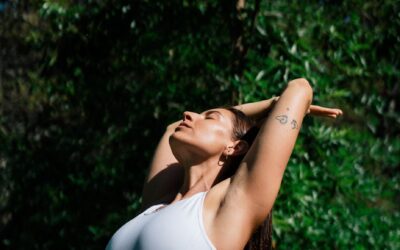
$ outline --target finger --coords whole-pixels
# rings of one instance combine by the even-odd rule
[[[310,105],[310,110],[314,112],[324,112],[330,109],[321,106],[315,105]]]
[[[334,110],[327,108],[315,105],[311,105],[313,106],[310,106],[310,113],[313,115],[320,115],[324,116],[329,114],[333,114],[335,113]]]
[[[337,116],[338,115],[342,115],[343,113],[343,111],[339,109],[333,108],[328,108],[316,105],[311,105],[310,108],[310,113],[313,115],[324,116],[333,114]]]
[[[311,112],[311,114],[309,115],[323,117],[327,117],[335,119],[339,116],[340,116],[340,113],[336,111],[324,111],[320,112]]]

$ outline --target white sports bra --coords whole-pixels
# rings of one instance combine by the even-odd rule
[[[179,201],[167,206],[163,207],[166,204],[160,204],[152,206],[124,225],[113,235],[106,248],[108,250],[189,250],[216,250],[206,234],[203,223],[203,218],[202,213],[204,200],[207,192],[200,192],[188,198]]]

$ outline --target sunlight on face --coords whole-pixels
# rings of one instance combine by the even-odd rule
[[[189,150],[193,153],[197,153],[206,156],[220,155],[228,144],[232,142],[231,137],[233,126],[232,119],[232,115],[230,111],[223,109],[213,109],[205,111],[201,114],[187,111],[183,113],[182,123],[176,128],[175,132],[171,135],[170,140],[171,147],[177,153]]]

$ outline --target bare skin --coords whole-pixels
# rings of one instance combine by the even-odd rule
[[[234,141],[231,139],[232,127],[232,114],[226,109],[213,109],[199,114],[185,111],[183,120],[170,125],[161,140],[154,155],[149,174],[144,187],[143,198],[143,210],[154,204],[165,203],[169,204],[187,198],[197,193],[207,191],[203,209],[203,221],[207,235],[217,249],[243,249],[252,233],[265,218],[271,209],[277,196],[285,169],[298,135],[304,117],[307,113],[334,118],[342,114],[341,110],[311,105],[312,99],[312,90],[306,79],[297,79],[290,82],[279,98],[273,98],[264,101],[236,106],[247,115],[261,121],[260,131],[251,147],[241,140]],[[237,172],[232,178],[221,180],[217,179],[218,174],[223,170],[225,156],[231,156],[236,154],[246,154]],[[265,120],[265,112],[269,108],[271,112]]]

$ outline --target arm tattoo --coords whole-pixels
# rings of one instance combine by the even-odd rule
[[[288,119],[288,116],[286,115],[278,115],[280,116],[276,116],[275,119],[277,120],[282,124],[286,124]]]
[[[295,120],[293,120],[291,121],[292,129],[297,129],[298,127],[297,121]]]
[[[288,121],[288,116],[286,115],[279,115],[274,118],[280,122],[280,124],[286,124]],[[297,121],[293,119],[290,123],[291,124],[291,128],[294,129],[298,129],[299,127]]]

